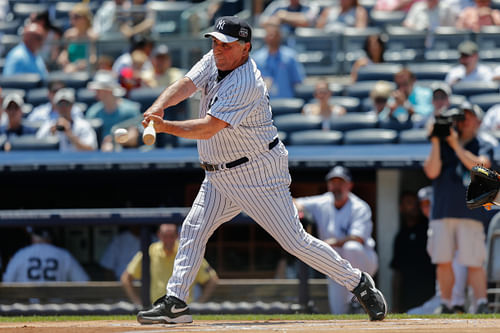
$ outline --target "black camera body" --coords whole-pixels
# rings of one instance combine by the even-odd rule
[[[59,131],[65,131],[65,127],[62,125],[56,125],[56,130]]]
[[[465,118],[463,110],[458,108],[452,108],[442,112],[437,116],[435,118],[435,122],[432,133],[431,133],[430,137],[436,136],[441,139],[446,137],[450,135],[450,129],[456,121],[464,120]]]

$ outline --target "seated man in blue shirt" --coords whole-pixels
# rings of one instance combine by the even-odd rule
[[[29,23],[24,29],[22,37],[22,42],[9,51],[6,57],[3,73],[4,76],[27,73],[32,73],[39,74],[43,80],[47,80],[48,74],[47,69],[42,58],[37,52],[42,48],[46,35],[46,31],[41,25],[34,23]]]

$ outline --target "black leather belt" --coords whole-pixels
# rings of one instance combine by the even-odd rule
[[[200,164],[201,168],[205,170],[206,171],[210,171],[211,172],[226,169],[235,167],[244,163],[248,162],[250,160],[246,157],[243,157],[228,163],[216,165],[203,162]],[[269,150],[272,150],[279,142],[279,138],[275,138],[270,144],[269,142]]]

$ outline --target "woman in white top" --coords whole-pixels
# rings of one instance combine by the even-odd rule
[[[316,83],[314,95],[315,99],[316,99],[313,103],[309,103],[304,106],[302,112],[306,115],[317,115],[321,116],[322,120],[322,130],[330,130],[330,120],[332,116],[340,116],[345,114],[347,110],[343,107],[338,105],[332,105],[329,100],[332,95],[327,82],[323,80],[321,80]]]

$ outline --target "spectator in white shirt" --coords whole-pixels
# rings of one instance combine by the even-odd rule
[[[478,47],[476,43],[470,40],[466,40],[459,44],[458,49],[460,56],[459,60],[460,64],[452,68],[446,76],[444,81],[451,86],[461,81],[492,81],[493,77],[493,71],[487,66],[479,63]]]

